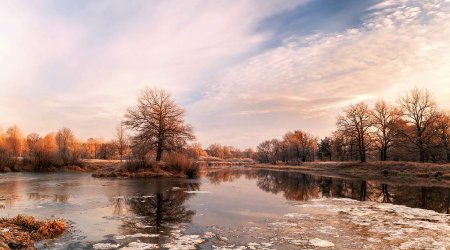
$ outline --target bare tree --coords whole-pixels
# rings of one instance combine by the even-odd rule
[[[133,143],[140,148],[150,148],[156,150],[156,161],[160,161],[164,151],[168,151],[177,150],[185,146],[187,140],[192,140],[195,138],[192,132],[192,127],[184,122],[185,111],[181,107],[177,105],[168,92],[158,89],[146,88],[138,98],[138,104],[128,110],[125,116],[124,125],[134,131]]]
[[[67,164],[71,163],[73,164],[78,158],[77,153],[75,149],[77,141],[72,131],[68,128],[61,128],[56,134],[55,139],[58,150],[58,154],[63,164],[67,165]]]
[[[398,130],[415,146],[419,153],[419,158],[421,162],[425,161],[427,152],[434,146],[433,139],[437,132],[438,131],[434,128],[434,124],[438,116],[436,109],[436,105],[430,92],[426,89],[422,89],[414,88],[401,97],[400,96],[399,102],[403,113],[403,117],[407,123],[407,125],[411,127],[411,131]]]
[[[444,152],[444,157],[449,164],[450,162],[450,115],[445,113],[440,113],[438,117],[436,125],[438,133],[438,136],[441,148]]]
[[[15,157],[20,157],[22,152],[23,136],[23,135],[18,126],[14,125],[7,130],[5,138],[6,145],[10,153]]]
[[[369,147],[372,142],[371,133],[372,122],[370,110],[366,104],[362,102],[357,104],[351,105],[345,110],[345,116],[339,116],[337,123],[338,129],[344,131],[344,133],[349,135],[354,138],[357,143],[361,162],[366,162],[366,154]]]
[[[271,139],[273,140],[268,140],[261,143],[257,146],[257,150],[256,157],[259,162],[267,163],[271,163],[275,164],[277,160],[281,147],[280,148],[281,141],[280,141],[276,139]]]
[[[123,155],[125,154],[126,149],[128,145],[128,137],[126,134],[125,129],[123,123],[121,123],[116,129],[116,138],[115,142],[117,147],[117,151],[120,157],[120,158],[121,163],[123,159]]]
[[[373,124],[376,129],[375,137],[375,141],[376,145],[380,152],[380,160],[385,161],[387,160],[387,152],[393,145],[394,140],[396,135],[396,131],[395,126],[396,122],[400,117],[401,113],[396,107],[388,105],[385,101],[380,101],[375,104],[375,106],[371,113],[373,118]]]
[[[42,139],[37,133],[32,133],[27,136],[26,140],[29,152],[30,155],[34,155],[39,149],[40,145],[39,145]]]

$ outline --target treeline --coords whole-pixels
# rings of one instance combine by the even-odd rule
[[[400,96],[396,104],[390,104],[384,101],[378,101],[372,108],[366,103],[362,102],[348,106],[342,114],[338,116],[336,124],[337,128],[330,137],[319,139],[303,131],[295,131],[286,134],[282,140],[274,139],[262,142],[257,148],[255,159],[264,163],[271,163],[282,162],[293,163],[318,160],[341,161],[356,161],[379,160],[435,162],[450,162],[450,114],[439,109],[430,92],[426,89],[415,88]]]
[[[205,149],[198,143],[194,143],[189,145],[186,149],[187,154],[191,157],[197,159],[212,157],[223,159],[244,158],[253,158],[254,154],[254,150],[252,148],[248,148],[244,150],[231,146],[223,145],[216,143],[210,145]]]
[[[63,128],[55,132],[46,134],[42,136],[36,133],[31,133],[25,136],[16,124],[4,132],[0,128],[0,165],[3,169],[8,168],[11,170],[21,170],[16,168],[27,165],[30,167],[34,167],[38,170],[44,170],[53,167],[59,167],[73,165],[80,165],[80,159],[119,159],[128,158],[130,154],[130,150],[127,137],[122,126],[117,127],[116,138],[108,141],[104,141],[100,139],[90,138],[83,142],[77,138],[71,129],[67,128]]]

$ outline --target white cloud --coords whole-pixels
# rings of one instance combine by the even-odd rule
[[[146,86],[157,86],[166,88],[179,99],[189,102],[193,92],[202,90],[202,85],[212,73],[249,53],[259,50],[262,43],[269,38],[269,34],[253,32],[254,26],[262,19],[292,8],[305,1],[241,1],[231,4],[227,1],[136,1],[129,5],[114,1],[79,2],[70,6],[55,6],[51,3],[6,2],[0,11],[0,53],[2,57],[0,79],[0,113],[4,118],[0,123],[3,127],[16,122],[27,131],[44,132],[57,129],[62,126],[69,126],[82,136],[109,136],[123,115],[127,107],[134,104],[139,90]]]
[[[370,15],[358,29],[350,29],[342,33],[328,34],[316,34],[306,37],[290,37],[283,45],[256,56],[235,66],[219,76],[206,94],[207,98],[191,106],[190,110],[196,110],[195,125],[200,134],[200,139],[210,142],[217,140],[242,146],[253,146],[259,141],[273,137],[279,137],[288,130],[303,129],[320,136],[327,136],[334,128],[335,118],[344,106],[361,101],[373,101],[380,98],[395,101],[400,93],[415,86],[426,87],[433,91],[442,108],[450,108],[450,28],[450,5],[441,1],[431,4],[420,1],[403,1],[403,3],[382,3],[373,8],[377,11]],[[215,122],[201,122],[207,120]]]
[[[278,47],[264,50],[264,44],[273,38],[271,32],[255,32],[255,28],[266,18],[290,10],[307,1],[254,1],[224,1],[135,1],[126,6],[120,1],[78,2],[64,11],[56,8],[49,2],[5,2],[0,10],[0,103],[1,127],[16,123],[27,132],[45,133],[69,125],[80,137],[100,136],[109,137],[128,106],[133,105],[138,91],[146,86],[166,87],[187,108],[189,120],[193,125],[200,142],[205,145],[217,142],[243,147],[252,146],[265,139],[280,136],[288,130],[303,129],[320,136],[327,135],[334,127],[335,118],[344,106],[353,102],[383,98],[394,101],[399,93],[414,86],[425,86],[432,90],[443,107],[450,108],[450,50],[449,3],[444,1],[386,1],[372,7],[361,25],[341,33],[325,34],[318,33],[303,37],[295,36],[288,38]]]

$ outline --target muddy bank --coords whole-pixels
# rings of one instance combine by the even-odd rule
[[[126,178],[148,178],[163,177],[184,178],[188,178],[187,174],[166,171],[158,168],[152,169],[142,169],[135,171],[131,171],[125,168],[119,168],[109,167],[107,168],[98,170],[92,174],[93,177],[100,178],[113,178],[117,177]]]
[[[135,162],[128,162],[123,164],[117,165],[113,165],[108,167],[100,168],[93,173],[92,176],[98,178],[110,177],[133,178],[150,178],[161,177],[184,178],[195,178],[199,176],[203,165],[189,161],[182,164],[177,163],[173,164],[160,161],[162,162],[149,162],[145,163]]]
[[[0,219],[0,249],[37,249],[34,247],[35,242],[48,239],[52,239],[60,236],[67,231],[68,227],[65,221],[57,219],[55,220],[38,220],[31,216],[19,215],[13,218],[4,218]]]
[[[113,167],[119,167],[125,163],[118,160],[109,160],[87,159],[82,159],[77,164],[66,166],[49,166],[42,169],[38,166],[34,166],[30,164],[24,163],[22,161],[18,161],[14,166],[10,167],[1,167],[0,172],[6,172],[4,173],[13,172],[41,172],[45,173],[58,172],[93,172],[101,169]]]
[[[249,165],[249,167],[282,170],[297,170],[308,173],[315,173],[323,175],[341,177],[359,178],[371,180],[381,180],[388,183],[391,182],[417,182],[426,185],[442,185],[446,186],[450,185],[450,164],[435,164],[427,163],[405,162],[368,162],[364,163],[354,162],[307,162],[298,166],[261,164]]]

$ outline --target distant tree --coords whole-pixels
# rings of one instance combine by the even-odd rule
[[[55,139],[58,150],[58,155],[62,161],[63,165],[73,164],[79,157],[77,150],[77,141],[72,131],[68,128],[61,128],[56,134]]]
[[[97,157],[100,159],[102,159],[111,160],[115,158],[118,153],[118,148],[116,144],[116,141],[108,141],[110,142],[101,143],[98,149]]]
[[[385,101],[380,101],[376,103],[374,108],[371,112],[373,120],[373,124],[376,129],[374,139],[376,146],[380,152],[380,161],[387,161],[387,155],[388,151],[393,145],[396,135],[396,125],[401,115],[400,111],[396,107],[388,105]]]
[[[89,156],[89,158],[93,159],[97,159],[97,155],[98,151],[100,148],[102,144],[102,142],[100,139],[94,138],[89,138],[87,141],[87,148]]]
[[[426,89],[421,89],[415,88],[400,97],[399,101],[403,117],[410,129],[406,130],[399,130],[399,132],[413,144],[419,153],[419,159],[422,163],[426,160],[426,156],[429,150],[435,146],[433,139],[437,132],[436,128],[434,126],[435,122],[438,117],[438,114],[435,102],[430,92]]]
[[[116,135],[115,144],[117,147],[117,151],[120,157],[120,161],[124,160],[123,159],[123,157],[128,147],[128,137],[126,134],[124,126],[122,122],[116,129]]]
[[[327,137],[324,137],[326,138],[320,140],[318,148],[318,155],[320,159],[320,160],[324,160],[328,158],[331,162],[332,158],[331,143],[331,138]]]
[[[264,163],[276,163],[277,159],[278,159],[278,155],[280,151],[280,147],[281,141],[280,141],[276,139],[271,139],[273,140],[268,140],[263,142],[258,145],[256,154],[255,155],[257,161]]]
[[[244,150],[243,153],[243,157],[246,158],[253,158],[253,157],[255,153],[254,149],[252,148],[248,148]]]
[[[440,147],[444,153],[444,157],[449,164],[450,162],[450,115],[445,113],[440,113],[438,116],[436,124],[437,134],[439,141]]]
[[[222,160],[225,156],[224,151],[224,147],[220,144],[217,143],[209,145],[206,151],[207,151],[208,155],[215,157],[222,158]]]
[[[310,134],[301,130],[297,130],[292,133],[288,132],[283,138],[283,142],[287,147],[285,149],[290,150],[287,154],[288,158],[296,160],[299,159],[303,162],[308,161],[314,161],[314,156],[315,150],[317,146],[316,139]],[[284,145],[279,145],[282,146]]]
[[[187,147],[187,152],[188,156],[193,158],[196,159],[203,157],[209,156],[208,155],[208,153],[202,148],[201,144],[197,143],[193,143]]]
[[[138,103],[136,106],[129,108],[125,116],[124,125],[134,131],[133,143],[141,149],[150,148],[156,150],[156,161],[160,161],[164,151],[169,151],[178,150],[184,147],[187,141],[195,138],[192,131],[192,127],[184,122],[185,111],[181,107],[177,105],[168,92],[158,89],[146,88],[138,98]],[[140,153],[144,153],[142,149]]]
[[[18,157],[21,156],[23,143],[23,135],[19,128],[15,125],[11,127],[6,131],[5,141],[6,145],[6,146],[8,150],[14,157]]]
[[[371,133],[371,128],[373,124],[373,120],[371,118],[371,112],[366,103],[361,102],[357,104],[351,105],[345,110],[345,115],[338,117],[337,125],[339,130],[341,130],[344,134],[349,135],[356,141],[358,148],[361,163],[366,161],[366,156],[368,149],[372,142]]]
[[[28,135],[26,139],[27,145],[30,155],[34,155],[39,149],[40,151],[41,144],[40,146],[42,138],[36,133],[32,133]]]

